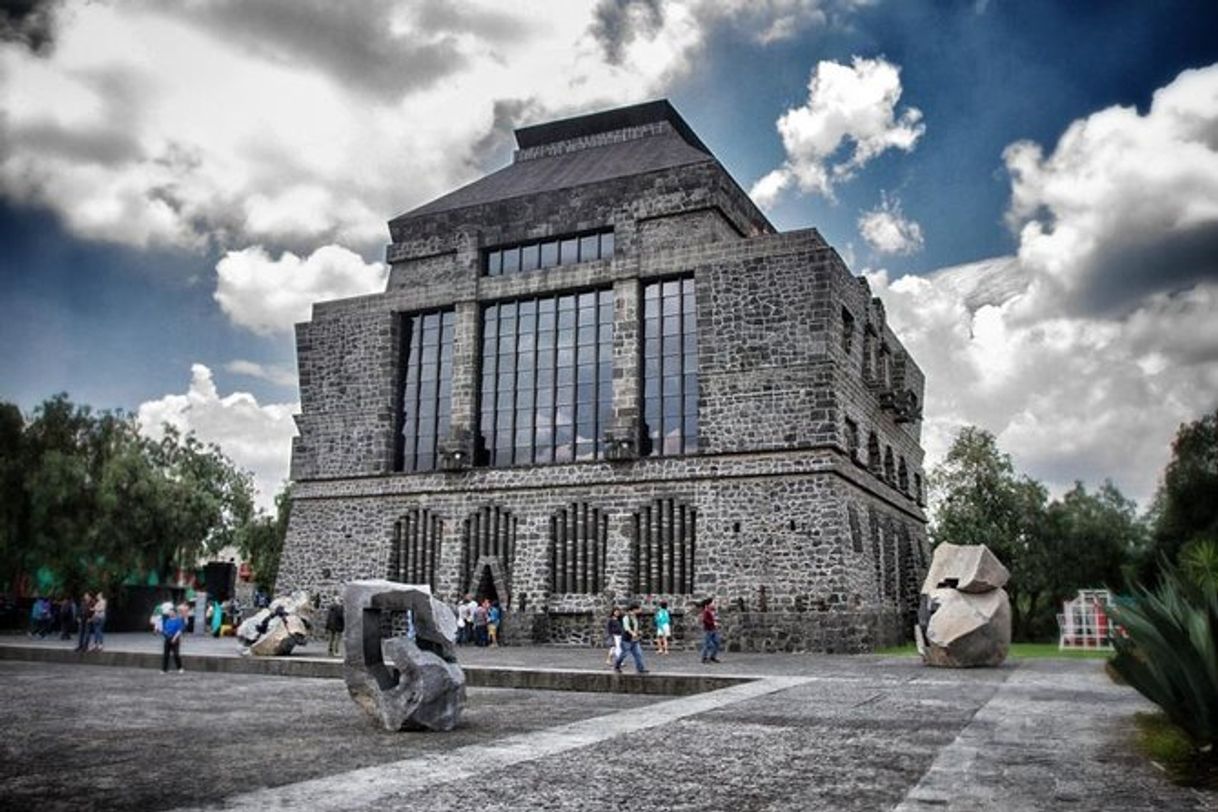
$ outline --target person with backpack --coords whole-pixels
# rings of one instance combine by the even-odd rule
[[[497,600],[490,605],[488,610],[487,625],[490,646],[495,647],[499,647],[498,635],[502,620],[502,610]]]
[[[643,660],[640,643],[641,631],[639,616],[641,608],[638,602],[630,603],[627,615],[622,620],[622,639],[621,650],[614,664],[614,671],[621,673],[621,667],[628,653],[633,657],[638,674],[648,673]]]

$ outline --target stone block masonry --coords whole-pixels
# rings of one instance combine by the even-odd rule
[[[293,503],[279,586],[336,595],[347,581],[425,572],[436,594],[451,602],[466,592],[486,593],[505,605],[504,639],[600,646],[609,607],[639,599],[647,612],[664,599],[673,611],[678,646],[700,642],[695,601],[713,594],[720,604],[728,650],[866,651],[908,637],[927,560],[919,430],[924,377],[885,321],[883,306],[813,229],[778,234],[669,105],[660,102],[519,130],[522,148],[512,165],[391,221],[390,276],[385,293],[316,305],[312,320],[296,328],[302,404],[292,462]],[[570,401],[563,401],[562,368],[554,389],[530,349],[551,327],[522,319],[516,344],[499,339],[499,372],[487,374],[482,312],[492,305],[593,291],[611,291],[612,310],[599,400],[587,401],[570,368]],[[435,407],[411,398],[407,325],[414,314],[448,309],[455,313],[446,375]],[[580,234],[612,232],[613,248],[585,262],[566,260],[490,277],[483,273],[488,249],[541,242],[576,245]],[[533,464],[500,465],[486,455],[488,425],[526,444],[552,442],[578,420],[579,455]],[[403,471],[400,442],[422,418],[442,409],[449,427],[423,471]],[[681,279],[692,297],[645,303],[646,291]],[[559,351],[578,331],[558,325]],[[598,407],[597,436],[583,434]],[[513,396],[516,408],[493,408]]]

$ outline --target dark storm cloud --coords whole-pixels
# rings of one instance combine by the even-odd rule
[[[485,172],[493,171],[502,167],[507,161],[510,151],[515,148],[514,132],[517,127],[536,118],[542,111],[537,103],[529,99],[504,99],[493,102],[493,119],[491,129],[472,146],[469,151],[475,162],[475,168]]]
[[[1084,282],[1079,291],[1075,302],[1082,315],[1121,316],[1136,308],[1148,295],[1185,290],[1200,282],[1218,282],[1218,222],[1209,221],[1185,228],[1154,234],[1125,233],[1114,235],[1090,257],[1085,272],[1080,275]]]
[[[664,24],[663,10],[659,0],[601,0],[594,12],[594,20],[589,29],[594,38],[602,45],[607,62],[616,65],[621,63],[624,46],[629,45],[637,36],[655,34]]]
[[[55,27],[55,14],[61,0],[0,0],[0,42],[10,42],[22,44],[35,54],[44,55],[52,49],[54,43]]]
[[[466,18],[455,12],[448,12],[432,2],[406,6],[412,29],[395,32],[395,3],[385,0],[368,0],[359,4],[358,13],[345,5],[326,0],[262,0],[253,3],[242,0],[210,0],[170,11],[159,4],[149,4],[150,9],[178,15],[195,22],[257,54],[289,65],[315,67],[340,79],[345,85],[391,100],[429,85],[461,68],[466,60],[459,50],[455,34],[463,32],[459,26]],[[476,27],[499,32],[508,26],[492,17],[481,19]]]

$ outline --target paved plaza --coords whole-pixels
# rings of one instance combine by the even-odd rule
[[[225,662],[239,663],[233,641],[190,637],[184,644],[187,673],[163,675],[156,669],[33,660],[65,649],[65,643],[0,638],[0,675],[5,687],[0,713],[5,755],[0,762],[0,805],[16,809],[322,809],[483,810],[978,810],[1218,810],[1218,797],[1173,786],[1129,749],[1132,714],[1150,707],[1131,690],[1111,683],[1098,661],[1017,661],[995,670],[930,670],[908,657],[743,654],[729,657],[715,672],[749,679],[718,690],[676,697],[601,692],[471,688],[462,724],[452,733],[386,733],[364,720],[339,679],[224,672]],[[469,670],[500,668],[603,674],[602,652],[570,648],[506,648],[461,651]],[[691,652],[648,661],[653,675],[622,677],[625,681],[704,671]],[[155,652],[152,635],[112,635],[106,652]],[[332,660],[304,655],[314,645],[287,659],[333,666]]]

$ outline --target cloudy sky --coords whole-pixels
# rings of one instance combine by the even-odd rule
[[[666,96],[782,230],[815,225],[886,301],[891,322],[928,375],[924,444],[933,464],[959,426],[976,423],[994,432],[1022,469],[1056,487],[1108,478],[1146,505],[1178,425],[1218,407],[1218,41],[1215,3],[831,0],[664,0],[496,2],[283,0],[27,0],[0,6],[0,347],[0,397],[27,410],[59,390],[82,403],[137,412],[150,433],[165,420],[199,433],[253,472],[267,499],[285,476],[297,402],[292,324],[308,318],[311,302],[380,290],[387,220],[509,161],[514,126]]]

